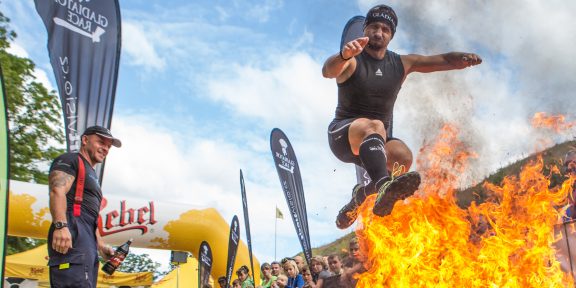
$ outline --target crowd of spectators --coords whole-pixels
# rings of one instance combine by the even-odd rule
[[[333,254],[325,256],[317,255],[312,257],[309,265],[306,264],[304,258],[300,256],[296,256],[291,258],[286,257],[279,261],[266,262],[261,265],[261,278],[258,285],[256,285],[247,266],[241,266],[236,272],[237,278],[233,280],[230,287],[235,288],[326,288],[352,287],[355,284],[351,274],[358,269],[353,269],[353,267],[361,266],[361,257],[359,245],[356,239],[352,239],[349,243],[349,249],[345,255],[337,254]],[[219,277],[218,282],[220,288],[226,288],[226,277]]]

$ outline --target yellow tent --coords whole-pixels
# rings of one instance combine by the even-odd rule
[[[4,276],[38,280],[40,282],[49,282],[48,258],[46,245],[42,245],[33,249],[20,253],[12,255],[6,257]],[[153,277],[152,272],[130,273],[115,272],[113,275],[108,275],[99,270],[98,279],[98,287],[121,286],[147,286],[153,284]]]
[[[153,285],[151,286],[154,288],[168,288],[191,287],[198,287],[198,262],[196,258],[190,257],[187,259],[187,263],[181,265],[177,268],[172,271],[167,275]],[[210,284],[213,285],[214,284],[212,278],[210,278]]]

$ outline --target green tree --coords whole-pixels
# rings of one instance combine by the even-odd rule
[[[61,108],[58,95],[55,91],[49,91],[41,83],[37,82],[33,74],[35,66],[32,60],[16,56],[5,51],[16,37],[16,33],[9,28],[9,19],[0,11],[0,62],[2,66],[7,99],[7,114],[9,126],[10,164],[10,179],[43,184],[48,184],[47,167],[51,160],[64,152],[64,141],[64,137]]]
[[[41,83],[37,82],[33,72],[36,65],[29,59],[18,57],[7,52],[6,50],[18,35],[9,28],[9,19],[0,11],[0,62],[2,66],[7,100],[7,114],[9,126],[10,164],[10,179],[43,184],[48,184],[48,175],[47,170],[49,161],[65,151],[61,148],[57,148],[57,146],[63,147],[64,137],[61,110],[58,97],[55,91],[49,91]],[[28,250],[47,242],[43,240],[8,236],[6,250],[8,255]]]
[[[46,240],[42,240],[30,238],[10,236],[8,235],[6,245],[6,255],[10,255],[18,253],[29,250],[38,246],[46,243]]]
[[[152,260],[148,254],[143,254],[139,255],[131,253],[129,253],[125,259],[122,264],[118,269],[118,271],[129,273],[142,272],[153,272],[154,280],[155,280],[160,276],[164,274],[159,271],[161,264]]]

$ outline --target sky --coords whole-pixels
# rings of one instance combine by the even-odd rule
[[[103,184],[103,192],[130,197],[164,200],[217,209],[226,220],[237,214],[244,227],[238,177],[241,168],[245,178],[254,253],[261,262],[274,259],[275,205],[288,217],[288,210],[269,148],[270,131],[277,126],[287,134],[296,152],[303,180],[312,247],[316,247],[330,242],[354,230],[338,230],[334,223],[337,212],[348,200],[355,181],[354,166],[337,161],[328,148],[326,129],[333,117],[337,98],[336,80],[322,78],[321,68],[326,58],[337,53],[343,26],[350,17],[364,14],[375,4],[389,4],[399,16],[397,31],[388,49],[401,54],[433,55],[453,51],[475,52],[483,58],[482,65],[455,71],[408,75],[395,105],[394,136],[404,140],[416,155],[424,143],[434,137],[444,123],[451,123],[460,129],[462,139],[478,155],[460,181],[462,187],[478,181],[500,167],[542,148],[542,138],[548,145],[574,139],[574,131],[558,135],[531,128],[530,120],[534,113],[564,114],[574,122],[576,61],[571,60],[576,44],[576,24],[571,11],[576,11],[576,2],[560,0],[463,1],[459,0],[416,1],[270,0],[253,1],[247,0],[121,0],[122,30],[122,49],[112,127],[112,133],[123,141],[123,147],[108,154]],[[0,1],[0,10],[11,19],[11,27],[19,35],[10,52],[32,59],[37,64],[37,78],[51,88],[56,87],[46,48],[46,32],[32,0]],[[278,258],[301,252],[291,219],[278,220],[277,242]],[[161,262],[168,262],[168,253],[148,252]]]

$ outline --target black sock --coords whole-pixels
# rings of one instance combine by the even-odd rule
[[[376,189],[377,190],[389,177],[387,169],[387,160],[384,145],[384,140],[381,135],[374,133],[365,138],[359,148],[359,156],[363,164],[363,166],[372,180]]]

